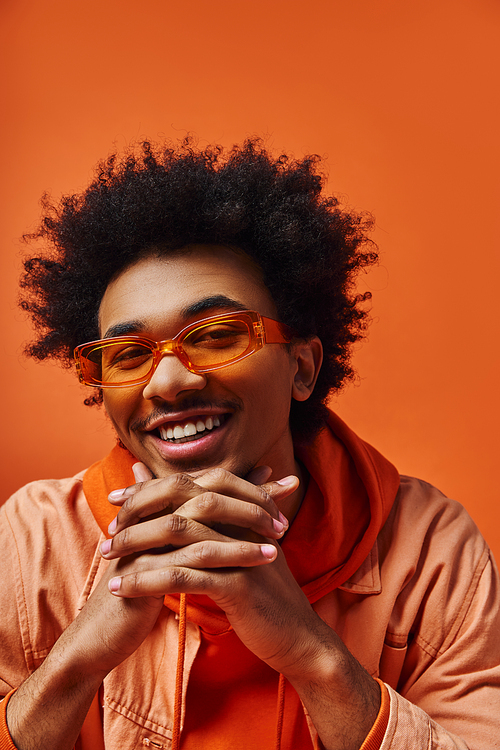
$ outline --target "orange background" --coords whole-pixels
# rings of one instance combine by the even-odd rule
[[[2,431],[3,498],[29,479],[72,474],[102,456],[113,440],[103,412],[82,406],[84,393],[73,377],[51,364],[37,365],[22,357],[22,343],[30,337],[30,327],[16,307],[16,282],[20,268],[20,235],[38,223],[40,194],[47,189],[55,196],[85,187],[96,160],[142,136],[178,138],[191,131],[204,143],[216,141],[228,145],[254,134],[267,136],[269,146],[302,155],[312,151],[328,158],[329,190],[342,193],[351,207],[373,211],[377,220],[376,238],[382,253],[381,266],[362,279],[362,287],[373,290],[373,323],[368,341],[355,352],[359,381],[334,400],[338,412],[363,436],[394,461],[401,471],[425,478],[466,505],[499,557],[500,521],[497,485],[497,424],[499,420],[498,187],[500,117],[498,95],[500,5],[498,0],[422,0],[416,4],[392,0],[267,0],[185,0],[184,4],[161,0],[85,0],[2,0],[0,9],[3,85],[1,205]]]

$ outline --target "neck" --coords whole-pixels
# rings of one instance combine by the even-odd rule
[[[288,520],[290,525],[291,525],[299,510],[307,489],[309,478],[309,473],[303,464],[295,459],[295,474],[299,479],[300,483],[296,491],[279,502],[279,508]]]

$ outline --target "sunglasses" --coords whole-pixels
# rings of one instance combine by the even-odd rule
[[[108,388],[128,387],[148,383],[164,355],[174,354],[191,373],[204,373],[223,368],[240,361],[256,352],[267,344],[287,344],[293,337],[293,331],[284,324],[253,311],[235,311],[199,320],[185,327],[170,340],[158,341],[134,335],[99,340],[77,346],[73,352],[80,381],[86,385]]]

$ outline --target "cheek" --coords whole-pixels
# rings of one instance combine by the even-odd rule
[[[131,414],[133,413],[137,398],[129,389],[118,390],[110,391],[104,394],[103,401],[105,409],[109,417],[115,426],[124,428]]]
[[[293,379],[293,366],[287,355],[268,357],[266,360],[262,359],[252,371],[244,373],[242,368],[241,377],[234,378],[233,383],[234,390],[241,396],[252,409],[254,413],[258,412],[263,420],[267,422],[288,420],[290,410]]]

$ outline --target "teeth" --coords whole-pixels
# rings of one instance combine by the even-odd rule
[[[176,425],[172,428],[171,426],[168,427],[160,426],[159,431],[161,439],[166,440],[178,439],[195,436],[198,433],[207,431],[220,426],[221,422],[218,416],[210,417],[209,415],[204,422],[202,419],[198,419],[196,423],[192,422],[187,422],[184,426]]]

